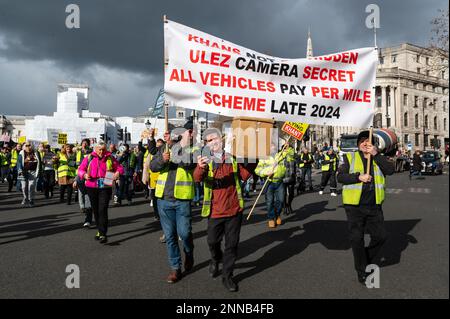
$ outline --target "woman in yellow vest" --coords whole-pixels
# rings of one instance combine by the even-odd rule
[[[73,146],[68,144],[64,144],[60,152],[57,157],[57,169],[58,183],[60,187],[60,202],[63,203],[66,190],[67,190],[67,205],[70,205],[71,203],[73,191],[72,185],[75,179],[77,170],[76,165],[76,153],[73,152]]]
[[[385,196],[385,176],[394,174],[394,164],[388,160],[388,158],[378,153],[377,148],[373,145],[373,141],[369,141],[369,131],[363,131],[358,135],[357,142],[359,151],[348,153],[344,155],[344,162],[339,168],[338,181],[344,185],[342,194],[343,202],[347,217],[350,234],[350,239],[354,260],[354,265],[357,272],[358,282],[364,284],[368,275],[366,271],[367,265],[375,263],[377,255],[386,239],[386,233],[382,208]],[[365,247],[364,236],[365,230],[371,235],[371,241],[368,247]],[[366,174],[367,163],[370,159],[371,164],[370,167],[370,174]]]

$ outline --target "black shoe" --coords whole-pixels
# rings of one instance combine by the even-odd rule
[[[314,189],[311,185],[311,187],[309,187],[309,191],[314,191]]]
[[[211,261],[209,265],[209,273],[210,277],[214,278],[218,276],[219,274],[219,263],[214,261]]]
[[[100,243],[103,244],[107,243],[108,242],[107,237],[108,236],[100,236],[99,239]]]
[[[238,290],[238,285],[233,281],[232,277],[223,277],[222,280],[222,282],[226,289],[230,292],[237,292]]]
[[[359,272],[358,273],[358,280],[361,284],[366,285],[366,282],[367,276],[371,274],[372,273],[362,272],[363,273]]]

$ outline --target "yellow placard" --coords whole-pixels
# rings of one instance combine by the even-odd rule
[[[305,123],[291,122],[285,122],[282,128],[282,131],[292,136],[298,140],[301,140],[309,126],[310,125]]]
[[[20,136],[18,140],[18,143],[21,144],[22,144],[26,142],[26,136]]]
[[[63,145],[63,144],[67,144],[67,134],[65,133],[58,133],[58,144]]]

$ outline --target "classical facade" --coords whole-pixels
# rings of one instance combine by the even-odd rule
[[[425,149],[438,148],[443,149],[445,141],[448,141],[449,133],[448,98],[449,93],[448,74],[448,57],[435,51],[410,44],[405,43],[398,46],[381,49],[379,53],[379,61],[376,84],[376,95],[377,99],[375,107],[374,127],[382,127],[394,130],[403,146],[410,145],[415,148]]]

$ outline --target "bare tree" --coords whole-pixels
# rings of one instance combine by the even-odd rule
[[[431,66],[432,70],[439,73],[444,72],[448,75],[448,71],[449,39],[449,8],[445,9],[441,9],[438,11],[440,15],[431,21],[432,27],[431,32],[432,34],[430,44],[430,49],[432,53]]]

